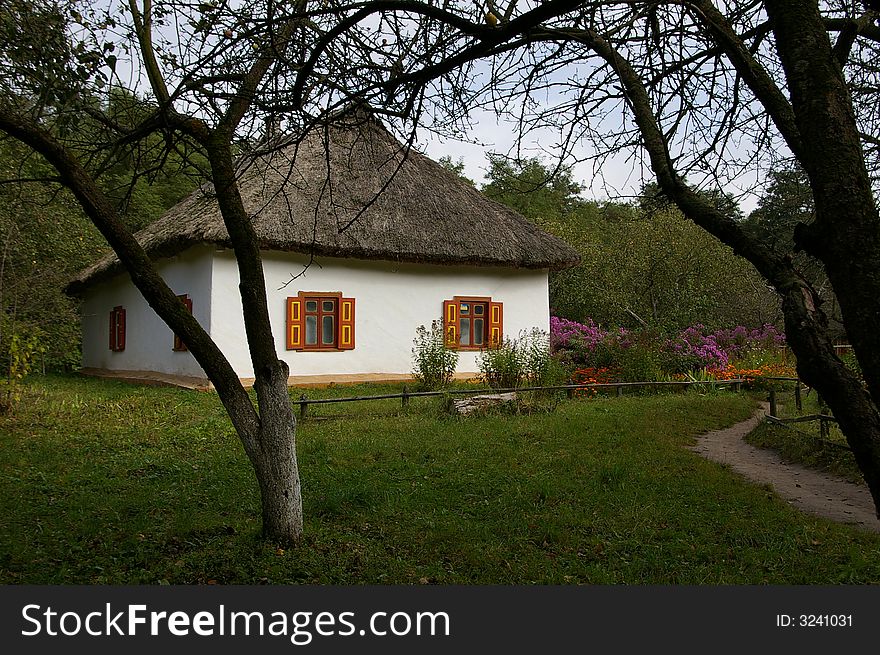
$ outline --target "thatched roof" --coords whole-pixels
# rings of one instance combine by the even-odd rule
[[[242,163],[239,184],[243,199],[263,248],[324,256],[409,262],[559,269],[576,264],[579,255],[563,241],[546,233],[514,211],[491,200],[439,164],[412,149],[408,151],[376,120],[358,111],[311,130],[304,139]],[[135,236],[153,258],[172,256],[197,243],[231,245],[211,185],[204,185]],[[120,262],[112,253],[82,272],[68,285],[67,293],[75,293],[122,270]]]

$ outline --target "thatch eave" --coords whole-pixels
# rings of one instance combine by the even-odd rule
[[[282,244],[261,243],[261,250],[279,252],[293,253],[310,256],[399,263],[450,266],[463,266],[526,269],[558,271],[578,265],[580,261],[579,257],[552,262],[541,262],[527,261],[513,262],[507,261],[503,262],[490,258],[481,258],[431,257],[418,253],[397,252],[393,253],[372,251],[364,249],[346,249],[327,247],[314,244]],[[111,253],[94,265],[83,271],[64,288],[65,294],[72,297],[80,297],[90,288],[124,273],[125,269],[120,260]],[[176,242],[163,244],[163,247],[151,250],[149,254],[154,261],[174,257],[195,246],[204,245],[232,249],[232,243],[228,239],[212,241],[205,240],[197,242],[182,240]]]
[[[556,270],[578,264],[580,255],[566,243],[542,230],[508,207],[491,200],[450,171],[415,150],[407,150],[376,120],[360,112],[306,134],[302,139],[239,164],[241,196],[263,249],[317,256],[429,264],[483,266]],[[199,243],[230,247],[231,243],[210,185],[204,185],[134,236],[154,260],[174,256]],[[65,290],[72,296],[123,271],[116,257],[109,255],[80,273]]]

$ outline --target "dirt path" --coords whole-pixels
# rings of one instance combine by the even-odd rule
[[[797,465],[785,462],[774,452],[749,445],[742,439],[760,423],[768,408],[764,405],[749,419],[726,429],[709,432],[698,438],[697,444],[690,449],[706,458],[728,466],[733,470],[758,483],[769,483],[779,495],[792,505],[804,511],[839,522],[855,525],[876,532],[880,532],[880,523],[875,514],[873,502],[866,486],[855,484],[837,477]]]

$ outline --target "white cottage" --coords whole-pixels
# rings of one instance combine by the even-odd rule
[[[491,200],[435,162],[403,146],[375,119],[359,112],[311,131],[304,139],[242,163],[240,189],[261,243],[270,311],[278,353],[289,365],[293,383],[406,377],[412,369],[412,346],[417,327],[443,319],[449,347],[461,350],[458,369],[463,375],[477,372],[476,353],[499,339],[535,327],[549,329],[548,271],[577,263],[577,253],[562,241],[542,231],[515,212]],[[136,235],[171,288],[178,293],[244,380],[254,377],[245,339],[236,262],[211,186],[195,192]],[[205,373],[180,341],[144,301],[115,257],[111,254],[81,273],[69,286],[67,292],[82,298],[83,364],[85,373],[181,382],[196,385],[207,384]]]

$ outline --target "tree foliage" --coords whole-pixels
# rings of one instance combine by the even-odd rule
[[[791,257],[797,269],[808,281],[815,290],[829,320],[832,333],[836,338],[844,338],[845,334],[840,308],[822,263],[813,256],[799,249],[795,241],[795,230],[799,224],[810,225],[815,221],[815,206],[808,179],[803,170],[797,167],[785,167],[771,172],[769,185],[762,195],[756,208],[744,222],[744,229],[782,253]]]
[[[39,330],[43,349],[41,367],[68,368],[80,363],[79,318],[75,303],[63,293],[63,288],[78,271],[93,263],[106,249],[106,243],[69,191],[59,188],[52,167],[42,158],[13,140],[4,138],[0,142],[0,183],[0,238],[3,244],[0,307],[5,320],[0,336],[0,371],[7,360],[9,339],[15,334],[27,335]],[[102,162],[103,169],[95,172],[102,188],[119,213],[122,220],[132,231],[145,226],[195,188],[201,169],[175,152],[163,154],[154,137],[145,143],[118,149]],[[133,111],[144,111],[134,93],[122,89],[112,89],[105,113],[117,119]],[[100,134],[100,127],[86,116],[78,129],[84,133]]]
[[[98,233],[86,218],[71,195],[43,182],[34,182],[24,185],[0,184],[0,313],[0,371],[6,371],[10,363],[12,338],[16,336],[25,339],[39,331],[42,351],[39,367],[62,368],[77,365],[79,361],[79,319],[75,304],[63,294],[62,289],[76,271],[98,256],[105,247]],[[0,180],[10,180],[22,177],[34,179],[47,175],[45,163],[27,153],[26,149],[8,139],[0,140]]]
[[[550,274],[551,307],[556,315],[580,321],[590,318],[602,324],[653,328],[669,334],[700,322],[714,329],[741,324],[753,327],[780,321],[778,301],[752,266],[706,232],[684,218],[672,203],[654,198],[655,189],[647,188],[639,205],[584,200],[568,169],[554,170],[534,158],[520,163],[492,156],[483,193],[519,211],[545,229],[575,246],[582,256],[579,266]]]

